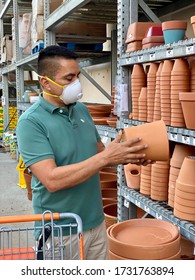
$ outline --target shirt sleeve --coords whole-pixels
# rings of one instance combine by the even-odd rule
[[[54,154],[51,146],[44,131],[43,127],[29,119],[23,119],[18,122],[18,124],[16,130],[17,139],[19,152],[25,165],[25,167],[28,167],[33,164],[39,161],[50,158],[54,158]]]

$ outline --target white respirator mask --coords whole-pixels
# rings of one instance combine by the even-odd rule
[[[63,86],[57,83],[48,77],[45,78],[54,84],[62,88],[63,88],[63,92],[62,92],[61,96],[56,96],[58,95],[51,94],[44,91],[44,93],[51,96],[60,98],[63,102],[67,105],[77,102],[78,100],[82,98],[83,95],[81,85],[79,79],[77,79],[73,82],[67,85],[65,85]]]

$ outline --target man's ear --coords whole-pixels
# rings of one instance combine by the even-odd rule
[[[51,89],[50,84],[46,77],[42,76],[43,77],[40,77],[39,81],[43,89],[43,90],[50,91]]]

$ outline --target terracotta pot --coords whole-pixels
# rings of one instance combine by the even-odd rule
[[[190,18],[190,22],[191,22],[194,34],[195,36],[195,16],[193,16]]]
[[[117,202],[113,202],[113,203],[105,205],[106,206],[103,206],[105,220],[106,228],[107,228],[111,225],[117,223]]]
[[[185,93],[180,92],[179,95],[179,99],[181,102],[182,109],[186,126],[189,129],[195,129],[195,96],[195,92],[183,92]],[[194,117],[192,117],[193,115]]]
[[[128,28],[126,39],[125,43],[129,43],[136,40],[142,40],[144,38],[145,34],[149,27],[154,26],[162,26],[162,24],[161,23],[149,22],[135,22],[131,24],[130,24]]]
[[[109,246],[109,250],[115,254],[119,255],[124,258],[131,259],[138,259],[142,260],[147,259],[164,259],[169,258],[177,254],[180,250],[180,235],[178,230],[176,226],[168,222],[154,219],[134,219],[119,223],[113,225],[107,229]]]
[[[178,29],[182,29],[186,30],[187,26],[187,21],[178,20],[174,20],[172,21],[168,21],[162,22],[162,29],[163,31],[166,30]]]
[[[116,188],[117,186],[117,174],[111,173],[101,171],[99,172],[100,174],[100,178],[101,188]]]
[[[141,167],[135,164],[126,164],[128,165],[124,165],[124,169],[127,185],[130,188],[139,190],[140,188],[140,173]]]
[[[170,163],[171,167],[174,167],[180,169],[184,159],[187,156],[191,156],[195,155],[195,151],[194,147],[182,144],[177,143],[174,148],[172,157],[171,158]],[[179,172],[178,170],[173,174],[178,175],[179,173]]]
[[[137,137],[141,137],[142,139],[139,143],[138,145],[143,144],[147,144],[148,146],[147,148],[142,151],[142,153],[146,154],[145,159],[148,159],[156,161],[165,161],[169,159],[169,144],[166,127],[164,121],[161,120],[150,123],[148,123],[141,125],[124,128],[124,132],[126,140],[132,139]],[[141,153],[140,151],[137,153]],[[136,146],[137,144],[133,145]]]
[[[111,199],[111,198],[116,200],[117,198],[117,189],[115,188],[101,188],[102,198],[107,198]]]
[[[193,156],[188,156],[186,157],[185,157],[183,162],[177,179],[180,183],[190,185],[195,187],[195,157]]]

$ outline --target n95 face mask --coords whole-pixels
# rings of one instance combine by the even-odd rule
[[[63,91],[60,97],[61,101],[62,99],[64,103],[68,105],[69,104],[75,103],[77,101],[82,98],[83,95],[81,85],[79,79],[76,80],[68,85],[63,87]]]
[[[46,79],[53,83],[54,84],[62,88],[63,88],[63,92],[62,92],[61,96],[58,96],[54,94],[48,93],[45,90],[44,92],[45,94],[58,98],[60,98],[66,105],[74,103],[80,99],[81,99],[83,95],[81,85],[79,79],[77,79],[73,82],[67,85],[63,86],[54,81],[48,77],[46,75]],[[41,77],[43,76],[38,76]]]

